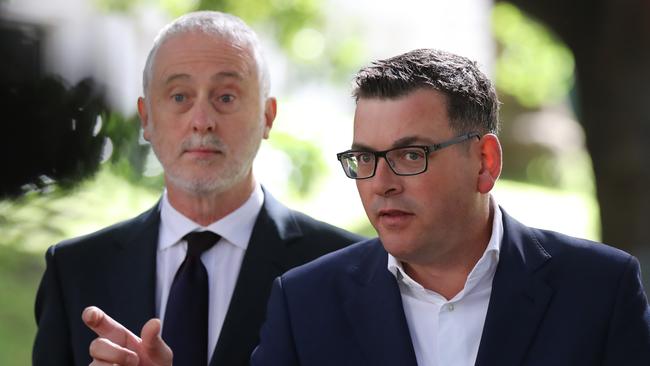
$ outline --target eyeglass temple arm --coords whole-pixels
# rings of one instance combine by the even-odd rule
[[[478,139],[482,138],[478,132],[471,132],[466,134],[458,136],[457,137],[445,142],[437,144],[431,145],[431,147],[432,151],[436,151],[449,146],[468,140],[472,138],[477,137]]]

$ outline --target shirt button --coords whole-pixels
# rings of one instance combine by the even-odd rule
[[[447,310],[451,312],[455,310],[454,304],[450,303],[451,304],[448,304],[447,308],[449,309]]]

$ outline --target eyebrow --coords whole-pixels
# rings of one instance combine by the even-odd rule
[[[165,85],[167,85],[177,80],[191,79],[189,78],[191,77],[187,74],[171,74],[165,81]]]
[[[404,147],[416,144],[425,145],[430,145],[434,143],[427,138],[416,136],[407,136],[397,140],[392,144],[391,149],[394,148]],[[366,145],[359,143],[353,143],[351,147],[352,150],[371,151],[379,151]]]
[[[234,71],[223,71],[213,75],[211,78],[213,80],[218,81],[226,79],[234,79],[242,81],[244,78],[241,74],[241,73]]]
[[[239,73],[234,71],[224,71],[214,74],[209,78],[214,81],[218,81],[230,79],[243,80],[243,76]],[[191,75],[184,73],[171,74],[165,81],[166,86],[167,85],[177,80],[186,80],[191,79]]]

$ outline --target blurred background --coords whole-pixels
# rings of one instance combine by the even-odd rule
[[[350,95],[352,74],[370,61],[421,47],[440,48],[473,58],[495,82],[502,102],[500,136],[504,149],[504,171],[493,195],[510,214],[527,224],[604,242],[636,254],[642,264],[646,289],[650,283],[650,4],[644,0],[513,0],[509,2],[481,0],[352,0],[0,0],[0,112],[3,120],[0,141],[0,365],[28,365],[35,328],[33,301],[44,266],[44,249],[66,238],[81,235],[133,216],[157,203],[162,187],[162,171],[149,147],[141,139],[135,101],[141,93],[141,73],[154,36],[165,23],[187,11],[209,9],[233,13],[248,22],[260,34],[271,69],[273,95],[278,97],[279,111],[270,139],[264,142],[255,165],[256,177],[279,199],[318,218],[371,237],[375,235],[363,212],[353,181],[345,178],[334,155],[350,146],[354,105]]]

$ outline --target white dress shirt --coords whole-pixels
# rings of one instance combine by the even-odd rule
[[[263,204],[264,196],[261,186],[257,185],[250,197],[243,205],[223,218],[204,227],[194,222],[176,210],[169,202],[166,190],[163,194],[161,205],[161,218],[156,261],[157,265],[156,274],[156,312],[158,317],[163,320],[163,328],[165,311],[171,286],[175,275],[186,255],[187,247],[187,242],[181,238],[192,231],[201,231],[208,230],[220,235],[221,239],[202,255],[201,259],[207,270],[209,286],[208,360],[211,358],[223,324],[239,273],[242,261],[250,239],[255,222]]]
[[[475,364],[492,288],[492,281],[497,268],[503,231],[502,214],[492,197],[490,203],[494,212],[491,237],[484,253],[470,273],[462,290],[450,300],[435,292],[425,288],[408,276],[399,260],[388,253],[388,270],[396,277],[401,295],[404,311],[417,360],[418,366],[471,366]]]

